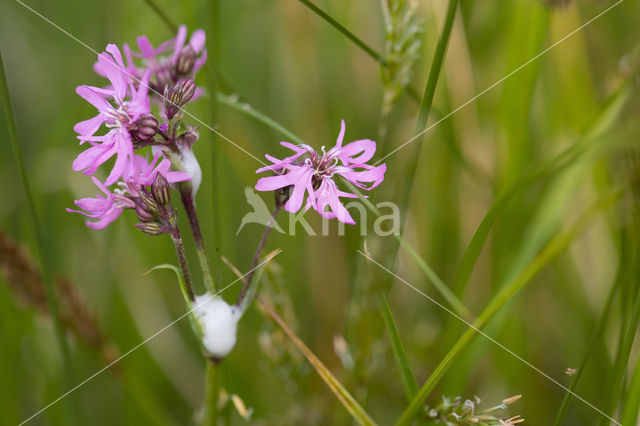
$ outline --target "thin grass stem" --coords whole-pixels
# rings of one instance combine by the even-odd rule
[[[67,381],[69,385],[74,385],[74,374],[68,342],[63,329],[61,320],[49,263],[45,255],[44,246],[44,239],[33,196],[27,175],[21,145],[18,140],[16,124],[3,61],[2,53],[0,51],[0,96],[2,100],[10,143],[14,151],[19,177],[27,206],[27,215],[33,237],[35,254],[41,274],[47,305],[51,315],[56,339],[62,358]],[[72,396],[72,404],[77,404],[76,398]],[[70,417],[75,424],[75,416]]]
[[[490,302],[474,322],[462,335],[441,361],[420,389],[417,395],[401,415],[396,424],[397,426],[409,424],[421,408],[427,398],[463,350],[497,313],[535,277],[552,259],[565,250],[575,238],[588,224],[596,214],[613,203],[619,197],[619,191],[614,194],[608,194],[597,199],[566,231],[557,233],[547,244],[531,263],[513,280],[506,285]]]

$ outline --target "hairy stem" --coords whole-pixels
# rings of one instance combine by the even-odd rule
[[[187,214],[194,239],[199,261],[203,274],[206,289],[211,292],[215,292],[215,285],[211,273],[211,269],[199,223],[194,199],[190,189],[181,186],[180,194],[182,203],[185,208]]]
[[[188,265],[181,234],[176,220],[174,218],[171,222],[171,237],[175,246],[176,252],[188,295],[191,302],[195,302],[195,294],[193,288],[192,281]]]
[[[270,219],[254,253],[249,270],[250,271],[243,281],[243,285],[239,294],[236,305],[241,306],[248,289],[251,282],[261,255],[273,227],[276,217],[282,208],[281,203],[276,203]]]

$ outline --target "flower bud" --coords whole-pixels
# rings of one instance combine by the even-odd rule
[[[139,220],[143,222],[150,222],[154,220],[155,219],[155,215],[151,212],[146,209],[142,204],[136,204],[135,209],[136,214]]]
[[[166,85],[164,93],[164,105],[165,113],[168,119],[172,118],[177,114],[181,107],[191,99],[195,93],[196,87],[195,82],[191,79],[186,79],[178,81],[175,85],[170,87]]]
[[[196,57],[196,53],[190,45],[189,45],[181,51],[177,58],[176,63],[176,73],[179,75],[186,75],[190,73],[193,69]]]
[[[127,128],[131,136],[135,141],[142,142],[146,142],[152,139],[155,135],[157,131],[158,125],[158,121],[153,115],[149,114],[144,114],[137,119],[134,123]]]
[[[170,187],[168,182],[166,178],[162,174],[158,173],[151,187],[151,191],[153,196],[158,203],[162,206],[168,206],[170,202]]]
[[[180,80],[177,84],[178,89],[181,95],[181,100],[180,104],[181,106],[185,104],[191,100],[195,93],[196,85],[193,79],[187,79],[185,80]]]
[[[138,205],[141,205],[145,209],[156,216],[159,213],[160,207],[158,203],[151,194],[146,191],[140,191],[138,199],[139,201]]]
[[[198,127],[188,127],[187,130],[178,136],[178,139],[182,146],[189,148],[198,140],[199,136]]]
[[[148,235],[157,235],[167,233],[167,230],[163,226],[156,222],[150,222],[146,223],[140,223],[133,225]]]

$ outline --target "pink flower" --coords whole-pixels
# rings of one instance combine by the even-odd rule
[[[133,208],[136,205],[130,200],[124,196],[112,193],[109,189],[96,178],[92,176],[92,180],[104,194],[104,196],[98,194],[93,198],[89,197],[74,201],[74,204],[83,210],[65,209],[69,212],[74,212],[82,214],[90,218],[99,219],[95,222],[89,221],[85,222],[87,226],[93,229],[102,229],[119,217],[125,207]]]
[[[127,173],[132,173],[128,171],[133,154],[133,144],[127,127],[133,124],[139,116],[150,112],[148,93],[149,72],[145,72],[137,90],[124,67],[120,52],[116,45],[110,44],[105,51],[98,56],[98,62],[95,67],[98,72],[109,79],[111,86],[105,89],[85,85],[77,87],[76,92],[87,101],[97,108],[98,114],[92,118],[79,123],[74,126],[74,130],[79,134],[80,143],[89,142],[92,146],[77,157],[73,164],[73,170],[82,171],[88,175],[94,174],[98,167],[116,154],[117,158],[112,170],[104,184],[110,185]],[[95,134],[104,123],[109,130],[105,135],[95,136]]]
[[[102,229],[118,218],[125,208],[135,208],[134,198],[138,196],[137,188],[141,186],[150,186],[154,181],[158,173],[162,175],[171,183],[189,180],[190,176],[186,172],[170,171],[171,161],[156,154],[151,162],[139,155],[134,155],[131,164],[131,173],[119,183],[120,187],[112,192],[96,178],[92,177],[93,181],[105,195],[98,194],[94,197],[84,198],[73,202],[83,210],[66,209],[67,211],[79,213],[93,219],[99,219],[95,222],[87,221],[86,225],[93,229]]]
[[[146,36],[137,37],[137,44],[140,52],[133,51],[126,43],[123,48],[127,62],[127,71],[133,76],[139,78],[143,73],[142,69],[151,71],[153,89],[162,95],[166,85],[175,83],[180,78],[190,75],[195,75],[206,62],[207,53],[204,47],[206,38],[204,30],[195,30],[186,46],[187,29],[183,24],[179,29],[176,37],[162,43],[155,49]],[[134,62],[134,58],[142,60],[144,68],[137,68]],[[199,90],[197,95],[202,94]]]
[[[281,160],[268,155],[265,157],[274,164],[258,169],[256,173],[272,170],[276,175],[259,179],[255,187],[257,191],[271,191],[286,188],[290,188],[290,196],[285,205],[285,210],[292,213],[299,211],[307,194],[305,209],[312,207],[324,218],[336,218],[343,223],[356,224],[340,200],[341,197],[358,198],[356,194],[340,191],[332,178],[337,174],[360,188],[370,190],[379,185],[383,180],[387,165],[372,166],[364,164],[373,157],[376,149],[376,143],[370,139],[357,140],[342,147],[345,131],[345,123],[342,119],[340,132],[335,146],[326,152],[323,146],[321,156],[309,145],[297,146],[286,141],[280,144],[294,151],[294,155]]]

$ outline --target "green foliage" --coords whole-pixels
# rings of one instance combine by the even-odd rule
[[[221,265],[223,256],[245,273],[264,228],[250,223],[236,236],[242,216],[250,210],[242,194],[256,179],[257,158],[285,156],[279,140],[331,147],[341,117],[347,121],[346,140],[378,139],[375,161],[417,135],[436,114],[446,120],[384,160],[388,168],[386,181],[363,201],[371,215],[364,221],[369,235],[359,236],[359,226],[348,227],[343,237],[332,222],[329,236],[308,237],[299,226],[295,236],[273,233],[264,252],[280,248],[283,254],[255,275],[251,288],[270,308],[251,303],[239,324],[237,346],[217,367],[204,360],[192,329],[183,320],[76,390],[77,404],[65,397],[33,420],[33,424],[69,425],[72,420],[98,425],[133,424],[245,423],[241,411],[260,424],[383,424],[437,421],[484,411],[474,398],[443,400],[442,395],[477,395],[487,402],[522,393],[517,408],[490,414],[504,420],[520,414],[531,424],[577,425],[637,422],[640,397],[637,321],[640,316],[638,207],[640,174],[637,19],[640,3],[570,2],[561,8],[549,8],[540,0],[510,0],[503,2],[381,0],[381,4],[366,1],[226,2],[149,0],[91,2],[35,0],[26,4],[97,51],[110,43],[134,45],[137,35],[146,34],[155,45],[171,37],[178,23],[208,30],[209,64],[196,81],[208,91],[189,111],[224,136],[203,129],[194,148],[205,177],[196,203],[216,285],[232,301],[242,286]],[[0,131],[0,230],[22,243],[47,289],[26,300],[9,280],[20,274],[5,258],[0,269],[0,419],[16,425],[106,365],[104,355],[58,320],[52,282],[63,275],[83,297],[76,302],[91,313],[116,353],[124,353],[185,312],[184,292],[170,239],[133,232],[134,217],[124,216],[105,231],[87,230],[82,219],[63,210],[93,189],[85,176],[69,170],[79,150],[72,127],[94,112],[73,90],[78,84],[104,84],[91,70],[96,55],[15,1],[0,4],[0,49],[4,66],[1,115],[10,119]],[[372,233],[381,200],[401,205],[403,235],[379,237]],[[564,390],[410,288],[407,283],[446,306],[569,390]],[[185,231],[185,243],[195,288],[203,288],[195,246]],[[609,11],[497,85],[492,85],[604,10]],[[141,275],[154,264],[175,270],[180,281],[162,273]],[[310,211],[305,218],[317,233],[321,223]],[[190,229],[183,209],[177,211],[181,229]],[[76,374],[73,383],[66,378],[65,358]],[[243,401],[248,409],[233,409],[231,401]],[[396,279],[359,252],[398,275]],[[587,207],[587,199],[608,202]],[[425,88],[423,97],[411,87]]]

